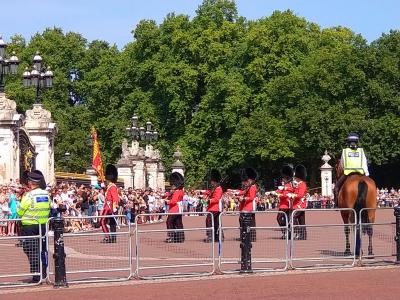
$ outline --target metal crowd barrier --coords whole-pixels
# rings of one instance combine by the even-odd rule
[[[38,224],[39,230],[39,234],[30,236],[0,236],[0,288],[13,287],[33,286],[41,284],[40,282],[34,283],[30,283],[33,276],[40,276],[40,281],[42,281],[42,262],[41,258],[42,246],[42,231],[38,221],[36,218],[24,218],[24,220],[33,220]],[[31,272],[29,262],[27,256],[30,255],[30,256],[36,253],[39,272]],[[5,219],[0,221],[8,226],[10,222],[15,222],[15,230],[17,230],[17,223],[21,223],[22,219]]]
[[[212,216],[210,212],[188,212],[184,213],[167,213],[141,214],[137,215],[135,220],[136,226],[136,277],[143,279],[182,277],[212,275],[215,271],[214,260],[215,262],[214,239],[214,223],[212,220],[212,227],[206,227],[205,223],[207,215]],[[182,220],[184,229],[166,229],[166,224],[157,224],[142,226],[137,222],[139,218],[162,217],[172,217],[177,215],[182,215]],[[191,218],[196,221],[193,227],[188,227],[185,223],[186,218]],[[207,230],[211,235],[212,241],[208,243],[203,241],[207,235]]]
[[[90,231],[81,231],[73,233],[65,232],[63,236],[66,256],[65,262],[67,279],[68,283],[87,283],[102,282],[123,281],[131,279],[133,266],[132,257],[132,233],[130,224],[128,221],[126,226],[118,225],[115,235],[116,239],[116,243],[102,243],[103,239],[108,236],[108,233],[103,233],[101,227]],[[53,259],[54,247],[54,239],[50,232],[51,223],[54,218],[50,218],[47,223],[47,228],[49,255],[48,276],[47,281],[52,284],[54,281],[54,264]],[[104,219],[117,218],[127,218],[123,215],[114,215],[112,216],[70,217],[64,217],[63,219],[66,225],[78,222],[83,225],[88,222],[100,222]],[[67,231],[69,226],[66,226]]]
[[[378,208],[374,209],[370,208],[365,208],[361,210],[359,214],[362,251],[360,258],[360,262],[363,264],[372,264],[393,263],[396,259],[396,244],[395,240],[396,232],[396,227],[395,218],[393,218],[393,208],[385,207],[383,208]],[[365,220],[362,216],[366,214],[371,214],[372,211],[375,215],[375,222],[372,223],[363,221]],[[372,249],[369,249],[369,235],[372,234],[371,239],[371,243]],[[369,251],[372,250],[372,253]]]
[[[252,246],[251,250],[252,262],[252,272],[280,271],[285,271],[288,267],[288,222],[286,214],[281,211],[274,211],[254,211],[255,216],[256,226],[251,228],[251,236]],[[218,261],[219,271],[224,274],[236,273],[240,272],[241,257],[240,252],[240,239],[239,212],[222,212],[220,216],[219,253],[219,257]],[[280,227],[276,220],[279,214],[285,219],[286,226]]]
[[[222,212],[219,217],[219,240],[215,241],[213,217],[211,227],[205,226],[206,216],[213,216],[208,212],[189,212],[180,214],[164,213],[136,215],[136,225],[131,227],[129,221],[125,227],[120,226],[115,234],[117,243],[103,243],[99,242],[107,235],[99,227],[90,232],[84,231],[73,233],[66,232],[63,236],[65,245],[67,278],[68,283],[83,283],[128,280],[134,278],[147,279],[212,275],[218,271],[223,274],[240,272],[240,241],[239,212]],[[361,232],[361,253],[359,261],[365,264],[393,262],[397,253],[395,240],[396,226],[391,208],[380,208],[375,210],[376,218],[374,223],[364,222],[362,216],[373,209],[363,209],[357,217],[355,209],[301,209],[293,211],[289,220],[284,212],[272,210],[268,211],[254,211],[256,226],[250,228],[252,265],[253,272],[285,271],[289,268],[298,269],[312,269],[354,266],[357,262],[355,254],[356,232]],[[0,255],[0,288],[22,286],[31,286],[39,283],[27,283],[34,275],[54,284],[54,239],[51,233],[52,218],[46,223],[46,236],[42,237],[43,233],[39,225],[39,235],[31,236],[16,236],[0,237],[0,252],[7,255]],[[31,253],[41,253],[43,239],[47,240],[48,259],[47,278],[42,278],[42,272],[30,272],[27,256],[21,248],[15,246],[16,241],[21,241],[25,248],[29,245]],[[90,222],[94,223],[113,216],[95,216],[91,217],[64,217],[65,224],[76,222],[83,224]],[[166,229],[165,218],[182,215],[184,229]],[[295,214],[306,212],[306,225],[300,225],[293,221]],[[345,253],[345,229],[349,232],[350,251]],[[347,213],[352,216],[350,224],[344,224],[340,215]],[[373,253],[368,253],[368,235],[372,232]],[[286,226],[279,227],[276,220],[278,216],[283,216]],[[138,219],[153,220],[150,224],[139,224]],[[1,222],[17,222],[22,219],[0,220],[0,221]],[[43,269],[40,255],[38,258],[39,270]],[[118,219],[125,218],[125,215],[114,215]],[[300,232],[306,235],[299,239]],[[217,260],[218,255],[218,269],[216,270]],[[135,247],[134,254],[131,247]]]
[[[355,251],[357,220],[356,211],[353,209],[302,209],[294,210],[291,215],[291,225],[290,258],[291,268],[296,269],[313,269],[339,267],[351,267],[355,265],[356,261]],[[322,216],[325,214],[324,218],[318,219],[332,219],[332,221],[315,224],[311,224],[307,221],[307,217],[314,213]],[[293,225],[293,218],[296,214],[302,212],[306,212],[306,225]],[[338,212],[343,213],[349,213],[353,216],[352,221],[348,224],[344,224]],[[350,252],[346,253],[345,248],[345,228],[349,229]],[[297,233],[306,229],[306,239],[297,239]],[[336,212],[335,216],[331,215]]]

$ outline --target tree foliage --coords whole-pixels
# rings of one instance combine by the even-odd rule
[[[339,155],[348,131],[359,131],[370,161],[377,165],[399,161],[400,153],[400,31],[391,31],[370,44],[346,27],[322,29],[316,24],[299,17],[290,11],[274,12],[271,16],[249,21],[239,15],[235,3],[227,0],[204,0],[192,19],[184,15],[168,14],[160,25],[152,20],[142,20],[132,32],[133,38],[122,50],[103,41],[88,41],[78,33],[70,32],[65,33],[59,28],[51,28],[35,35],[28,43],[19,35],[12,37],[11,50],[15,50],[22,61],[20,72],[28,65],[38,49],[55,74],[54,88],[43,93],[43,105],[51,111],[59,129],[56,144],[56,159],[59,168],[81,171],[88,165],[91,155],[86,141],[92,126],[97,127],[104,161],[115,162],[121,153],[120,145],[134,112],[140,115],[143,123],[149,119],[154,123],[161,137],[158,143],[167,166],[172,162],[172,154],[178,145],[182,149],[189,184],[200,183],[211,166],[226,171],[250,164],[267,177],[275,172],[283,161],[301,162],[310,168],[314,180],[321,155],[326,149],[335,156]],[[21,88],[20,77],[13,77],[7,81],[7,94],[17,101],[19,111],[27,110],[34,102],[34,90]],[[63,153],[71,152],[71,161],[63,161]],[[78,74],[72,81],[70,73]]]

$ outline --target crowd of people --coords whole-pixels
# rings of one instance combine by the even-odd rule
[[[66,231],[70,232],[87,231],[99,226],[99,220],[94,217],[103,215],[106,187],[99,185],[76,185],[75,183],[63,182],[47,189],[52,197],[52,216],[58,215],[57,208],[60,204],[64,204],[67,208],[63,215],[66,219]],[[167,193],[148,189],[118,188],[119,200],[117,212],[116,211],[118,225],[123,226],[134,222],[137,215],[144,214],[164,213],[168,211],[168,205],[165,200]],[[17,234],[14,219],[18,219],[17,212],[18,203],[25,191],[24,185],[13,183],[0,187],[0,236],[13,236]],[[207,210],[206,190],[185,189],[182,204],[182,212],[202,212]],[[377,200],[378,207],[392,207],[400,203],[400,190],[383,188],[378,189]],[[257,211],[277,209],[279,205],[279,197],[273,193],[268,192],[257,195]],[[318,193],[307,194],[307,208],[335,208],[333,197],[325,197]],[[239,207],[239,197],[229,190],[222,195],[223,211],[237,211]],[[150,217],[140,216],[137,223],[149,223],[163,222],[162,216],[154,216]],[[92,217],[85,220],[72,217]]]

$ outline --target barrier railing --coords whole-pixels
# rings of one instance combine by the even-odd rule
[[[291,225],[290,258],[292,268],[311,269],[338,267],[353,267],[357,259],[355,253],[357,218],[356,213],[354,209],[299,209],[292,212],[290,221]],[[308,218],[312,214],[319,214],[321,222],[312,224],[306,222],[306,225],[300,225],[292,220],[300,212],[306,212]],[[297,238],[297,233],[306,230],[306,239]],[[349,223],[344,225],[340,214],[348,216]],[[346,230],[348,233],[348,239],[346,242]]]
[[[256,226],[251,228],[251,242],[252,272],[285,271],[288,267],[288,225],[286,214],[281,211],[254,211]],[[219,255],[218,263],[220,272],[225,274],[241,272],[240,237],[239,212],[224,212],[220,214]],[[278,226],[276,219],[280,214],[286,221],[283,227]]]
[[[0,236],[0,288],[23,286],[32,286],[40,284],[43,279],[42,272],[42,252],[43,248],[42,239],[42,229],[37,219],[31,218],[24,218],[23,220],[28,220],[33,221],[37,224],[32,224],[37,226],[37,235],[25,235],[23,228],[21,236]],[[12,221],[15,226],[22,221],[22,219],[0,219],[1,226],[7,227]],[[38,280],[33,280],[35,276]],[[30,263],[26,263],[28,259]]]
[[[395,220],[393,217],[393,208],[385,207],[387,208],[378,208],[374,209],[370,208],[365,208],[361,210],[359,214],[362,251],[361,253],[360,260],[363,264],[370,264],[391,263],[396,260],[396,244],[395,240],[396,232],[396,225]],[[369,222],[370,218],[374,218],[374,222]]]
[[[136,217],[136,277],[143,279],[161,278],[172,277],[184,277],[208,275],[213,274],[215,270],[214,263],[215,259],[214,246],[214,224],[211,213],[203,212],[190,212],[186,213],[169,213],[141,214]],[[146,218],[151,216],[167,217],[167,224],[170,220],[171,229],[165,229],[165,224],[156,223],[151,225],[149,224],[145,226],[139,225],[137,221],[140,218]],[[173,229],[175,222],[174,218],[182,216],[184,229],[177,228]],[[212,224],[210,228],[205,226],[207,216],[211,216]],[[191,227],[185,226],[185,222],[188,218],[192,218]],[[208,237],[210,237],[211,241],[207,241]]]
[[[68,283],[83,283],[120,281],[129,280],[132,275],[132,232],[129,222],[127,226],[119,227],[115,233],[103,233],[100,227],[90,232],[83,231],[72,233],[64,232],[64,244],[66,255],[66,273]],[[64,217],[64,222],[68,225],[73,225],[73,222],[78,222],[83,225],[90,222],[100,222],[104,220],[104,226],[109,227],[107,223],[111,218],[126,218],[122,215],[115,215],[111,216],[73,217]],[[47,231],[49,236],[48,241],[49,253],[48,280],[49,284],[54,282],[54,264],[52,259],[54,251],[54,240],[52,235]],[[105,242],[107,237],[115,237],[115,242]],[[53,218],[46,223],[48,229]]]
[[[181,214],[141,214],[136,217],[136,226],[119,227],[114,234],[117,242],[101,243],[102,239],[109,235],[98,228],[88,232],[64,233],[63,240],[65,246],[67,278],[68,283],[81,283],[128,280],[134,277],[144,279],[198,276],[215,274],[216,270],[222,273],[233,273],[241,271],[239,212],[224,212],[219,215],[219,230],[215,233],[213,215],[208,212],[190,212]],[[289,221],[286,213],[279,211],[254,211],[256,226],[250,227],[251,253],[252,272],[284,271],[289,268],[302,269],[334,268],[353,267],[357,261],[356,254],[356,234],[358,230],[361,234],[361,253],[359,260],[364,264],[393,263],[398,255],[395,242],[396,226],[392,208],[388,208],[362,209],[357,217],[354,209],[302,209],[293,211]],[[35,285],[40,282],[27,282],[34,276],[54,284],[54,268],[53,253],[54,239],[50,230],[53,219],[49,219],[45,228],[38,226],[38,235],[0,237],[0,288]],[[125,218],[122,214],[117,216],[67,217],[62,220],[68,225],[78,221],[81,225],[105,220],[103,225],[107,226],[107,220]],[[49,250],[48,257],[47,277],[43,279],[41,254]],[[295,216],[299,213],[306,213],[306,225],[299,225]],[[174,227],[174,217],[181,215],[184,228]],[[375,222],[367,222],[363,215],[371,214],[371,210],[375,212]],[[27,256],[36,261],[36,266],[30,269]],[[278,219],[284,218],[286,225],[281,227],[276,224]],[[368,233],[372,233],[372,253],[369,252],[369,237]],[[0,220],[1,224],[21,221],[19,220]],[[139,224],[138,219],[154,221],[147,224]],[[341,215],[346,215],[350,223],[344,224]],[[164,222],[169,218],[167,230]],[[21,247],[14,246],[17,241]],[[209,221],[206,226],[207,216]]]

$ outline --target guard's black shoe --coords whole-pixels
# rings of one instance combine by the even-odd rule
[[[212,239],[208,238],[203,239],[203,242],[206,243],[211,243],[212,241]]]
[[[32,278],[28,283],[32,284],[36,283],[40,283],[41,281],[40,276],[33,276]]]
[[[104,239],[99,242],[101,243],[111,243],[111,242],[110,238],[104,238]]]
[[[174,243],[174,240],[171,238],[167,238],[165,241],[165,243]]]

